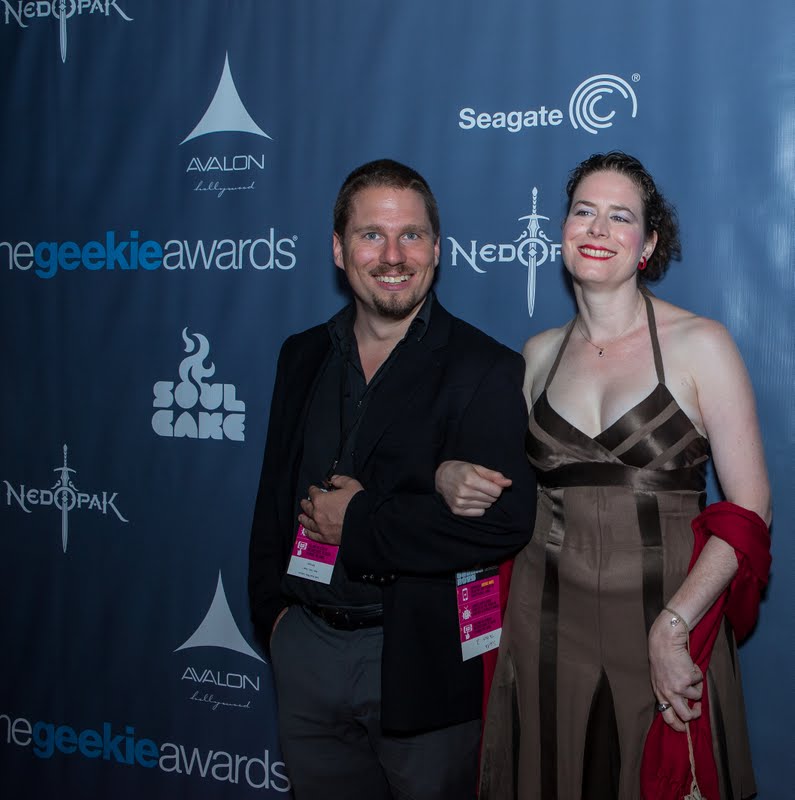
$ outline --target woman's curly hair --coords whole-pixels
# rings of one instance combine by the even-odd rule
[[[657,241],[653,254],[649,259],[645,270],[639,271],[639,279],[644,282],[656,281],[663,277],[671,260],[681,260],[681,248],[676,210],[665,198],[658,189],[652,177],[637,158],[620,151],[612,151],[605,154],[599,153],[592,155],[572,170],[566,188],[568,198],[566,214],[570,211],[574,194],[581,181],[590,175],[598,172],[611,171],[621,174],[632,180],[641,194],[646,237],[653,232],[657,232]]]

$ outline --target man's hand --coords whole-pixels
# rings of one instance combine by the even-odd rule
[[[335,475],[330,478],[331,491],[313,485],[309,487],[307,499],[301,500],[301,506],[303,513],[298,515],[298,521],[303,527],[308,537],[323,544],[339,545],[341,541],[342,529],[345,513],[352,497],[364,488],[355,478],[342,475]]]
[[[499,498],[503,490],[511,485],[512,481],[500,472],[483,466],[461,461],[444,461],[437,469],[435,479],[436,490],[441,494],[454,515],[469,517],[480,517]]]

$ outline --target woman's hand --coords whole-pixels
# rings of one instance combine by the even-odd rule
[[[700,669],[692,660],[688,650],[688,634],[682,625],[671,627],[671,614],[665,610],[653,624],[649,634],[648,647],[652,688],[659,703],[670,704],[669,708],[661,712],[665,722],[677,731],[684,732],[686,722],[701,716],[701,699],[703,687],[703,675]]]
[[[469,517],[480,517],[500,496],[503,490],[511,485],[512,481],[504,476],[501,472],[468,462],[452,460],[443,462],[437,469],[435,479],[436,490],[441,494],[454,515]]]

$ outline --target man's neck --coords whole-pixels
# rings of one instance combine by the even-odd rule
[[[421,308],[421,304],[407,317],[400,320],[394,320],[361,313],[358,308],[354,321],[353,329],[365,378],[368,383],[396,346],[405,336],[412,322]]]

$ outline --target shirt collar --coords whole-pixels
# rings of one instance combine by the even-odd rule
[[[327,325],[333,345],[339,352],[345,353],[349,351],[354,341],[353,325],[355,318],[355,305],[351,303],[343,308],[328,321]],[[429,325],[433,306],[435,302],[435,294],[431,290],[426,297],[418,312],[412,321],[407,332],[402,341],[413,339],[419,342],[424,337]]]

